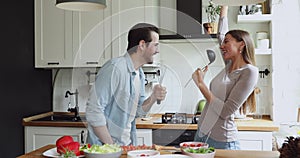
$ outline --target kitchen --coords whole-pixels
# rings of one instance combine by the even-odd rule
[[[1,91],[4,96],[9,96],[3,98],[5,105],[3,119],[6,119],[4,128],[9,130],[3,131],[5,135],[14,135],[9,138],[5,136],[4,140],[8,142],[12,142],[17,145],[16,151],[6,154],[12,154],[12,156],[3,156],[8,157],[13,157],[22,154],[24,149],[23,127],[21,123],[22,118],[50,111],[66,111],[69,100],[64,98],[64,94],[68,90],[74,91],[75,89],[70,83],[60,80],[63,76],[57,76],[57,82],[54,83],[60,88],[54,88],[52,91],[60,97],[58,100],[51,100],[52,85],[51,70],[47,69],[34,69],[33,58],[34,60],[33,20],[34,2],[19,2],[29,7],[19,7],[15,14],[7,15],[13,19],[17,16],[27,16],[28,22],[22,18],[16,22],[23,22],[27,25],[22,25],[18,23],[7,30],[19,30],[15,36],[17,37],[21,36],[25,39],[19,42],[19,47],[16,47],[15,39],[9,44],[4,46],[7,50],[4,52],[8,52],[20,47],[22,50],[17,49],[13,56],[6,55],[8,59],[22,61],[15,65],[19,67],[14,72],[13,69],[17,67],[11,66],[11,70],[3,69],[5,73],[11,77],[9,81],[3,80],[3,89],[8,89],[13,91]],[[272,22],[274,26],[272,29],[272,70],[272,79],[273,97],[268,101],[273,102],[267,110],[272,117],[273,121],[279,122],[285,122],[296,121],[297,110],[299,103],[299,83],[297,82],[299,78],[299,66],[297,62],[298,53],[297,52],[297,32],[287,32],[290,30],[296,30],[299,22],[289,27],[286,31],[281,29],[286,27],[285,24],[290,23],[290,18],[281,18],[284,17],[298,17],[299,12],[286,12],[286,8],[290,7],[294,8],[299,6],[296,2],[276,1],[279,5],[274,5]],[[25,81],[31,84],[25,84],[18,85],[17,76],[12,72],[24,73]],[[163,103],[173,105],[178,104],[175,102],[185,102],[176,99],[176,94],[171,94],[170,99]],[[187,77],[182,79],[183,84],[188,80],[188,76],[194,69],[188,69],[186,73],[182,75]],[[61,69],[59,75],[66,71],[65,76],[70,77],[69,69]],[[230,22],[231,24],[236,25],[236,17],[237,13],[233,13],[234,15]],[[199,66],[199,61],[188,61],[192,63],[190,67],[195,67]],[[172,43],[169,45],[182,45],[182,49],[189,46],[179,43]],[[6,39],[10,39],[15,32],[11,31],[7,35]],[[188,100],[186,105],[193,105],[198,100],[191,100],[189,104]],[[171,107],[170,111],[174,111],[181,107]],[[237,26],[245,29],[248,24],[244,25],[242,24]],[[6,151],[12,151],[4,146],[1,150]],[[199,60],[206,60],[199,53]],[[64,106],[52,106],[52,101],[54,105],[61,103]],[[186,111],[189,113],[195,108],[191,107]],[[15,109],[19,109],[16,118]],[[166,83],[171,84],[166,76]],[[212,70],[214,67],[218,68],[218,65],[212,65]],[[15,24],[15,21],[7,21],[10,23]],[[27,36],[33,38],[27,41]],[[163,53],[160,58],[166,58]],[[9,65],[5,62],[11,60],[6,60],[3,64]],[[26,50],[27,54],[21,54]],[[84,110],[84,107],[80,107],[80,110]],[[164,60],[164,62],[169,62],[169,60]],[[30,43],[23,44],[25,41]],[[5,2],[9,4],[14,2]],[[85,93],[78,92],[82,95]],[[23,26],[20,30],[19,26]],[[173,101],[171,98],[175,98]]]

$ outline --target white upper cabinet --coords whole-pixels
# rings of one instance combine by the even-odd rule
[[[72,60],[72,54],[69,52],[72,52],[72,12],[59,9],[55,7],[55,1],[51,0],[35,0],[35,67],[39,68],[52,67],[71,66]]]
[[[157,26],[158,26],[158,0],[125,0],[127,1],[121,0],[113,0],[112,3],[112,12],[113,14],[112,19],[112,23],[113,37],[112,35],[113,43],[113,50],[114,56],[117,56],[122,55],[126,52],[127,46],[127,37],[129,29],[136,24],[141,22],[145,22],[153,24]]]
[[[107,1],[107,6],[105,9],[91,12],[73,12],[73,51],[74,49],[73,56],[74,62],[73,67],[100,67],[105,62],[112,57],[111,48],[111,24],[110,26],[111,20],[111,1]]]
[[[106,61],[112,57],[111,52],[111,22],[110,18],[111,14],[111,1],[107,1],[107,9],[91,12],[78,12],[66,11],[55,7],[55,1],[51,0],[35,0],[35,67],[39,68],[74,67],[99,67]]]
[[[140,22],[146,22],[154,24],[158,26],[158,0],[151,1],[145,0],[117,0],[107,1],[107,7],[102,10],[90,12],[75,12],[62,10],[55,7],[55,1],[51,0],[35,0],[35,67],[40,68],[50,68],[85,67],[100,67],[109,59],[122,55],[126,52],[127,44],[127,33],[132,26]]]

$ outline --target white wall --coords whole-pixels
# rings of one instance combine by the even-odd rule
[[[280,3],[273,5],[273,30],[274,34],[273,43],[273,83],[274,105],[273,107],[274,111],[274,115],[273,119],[277,122],[296,121],[297,113],[298,106],[300,105],[300,66],[299,61],[300,57],[299,44],[300,30],[299,32],[300,24],[300,4],[299,0],[282,0],[280,1],[276,0]]]
[[[53,76],[55,76],[56,75],[54,84],[53,93],[53,111],[58,112],[66,112],[68,108],[69,103],[69,101],[71,105],[70,108],[73,108],[75,105],[75,97],[76,96],[72,95],[67,98],[65,98],[66,91],[75,92],[77,88],[79,92],[78,99],[78,103],[80,112],[84,112],[86,107],[85,105],[88,97],[88,93],[90,86],[94,81],[95,79],[95,75],[91,75],[89,78],[87,74],[88,71],[93,72],[97,72],[96,68],[79,68],[77,69],[65,69],[53,70]]]
[[[187,41],[183,42],[173,41],[170,42],[162,41],[160,45],[160,58],[167,67],[166,75],[163,81],[163,85],[167,86],[167,91],[168,91],[166,100],[161,103],[161,105],[156,105],[152,110],[153,113],[175,112],[179,112],[194,113],[196,108],[197,102],[204,97],[199,93],[199,90],[195,86],[193,80],[185,87],[184,87],[187,82],[191,77],[191,75],[195,69],[199,67],[203,67],[209,63],[206,53],[206,49],[214,49],[217,55],[216,61],[211,65],[206,77],[206,81],[208,84],[212,77],[216,75],[224,65],[218,47],[217,41],[209,39],[207,40],[199,40],[196,42],[191,43]]]

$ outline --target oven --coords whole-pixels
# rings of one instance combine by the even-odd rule
[[[152,132],[152,136],[153,144],[161,145],[166,146],[178,146],[182,142],[189,141],[193,141],[195,136],[196,130],[178,129],[153,129]],[[196,124],[198,120],[198,114],[192,115],[194,114],[178,113],[166,113],[162,115],[161,120],[161,121],[155,123],[168,124]]]
[[[166,146],[175,146],[179,147],[179,144],[182,142],[189,141],[193,141],[196,133],[196,130],[191,130],[173,129],[153,129],[152,132],[152,138],[153,144],[161,145]]]

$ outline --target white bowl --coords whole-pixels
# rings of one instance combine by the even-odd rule
[[[161,154],[160,153],[160,152],[156,150],[131,150],[133,151],[128,151],[127,154],[127,158],[138,158],[142,157],[153,158]]]
[[[193,153],[183,152],[183,154],[187,155],[193,158],[214,158],[215,154],[215,152],[205,154],[197,153]]]
[[[84,152],[84,154],[86,158],[119,158],[121,156],[122,152],[122,149],[121,151],[110,153],[94,153]]]
[[[164,155],[159,155],[156,157],[154,158],[191,158],[191,156],[180,154],[162,154]]]
[[[193,158],[214,158],[215,154],[215,151],[210,153],[195,153],[187,152],[183,149],[182,148],[182,153],[185,155],[187,155]]]

